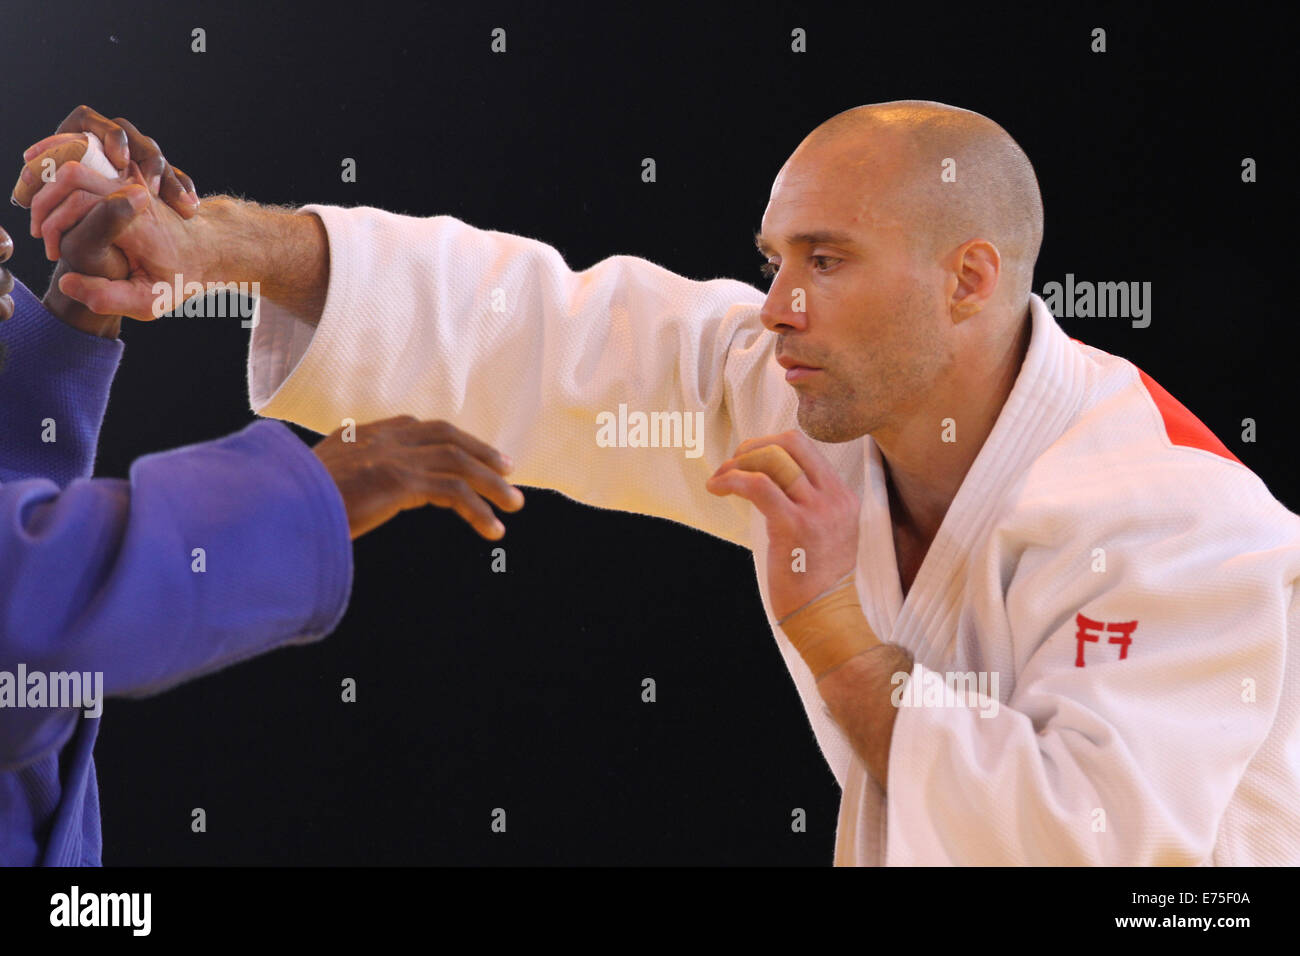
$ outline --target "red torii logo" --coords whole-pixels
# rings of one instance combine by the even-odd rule
[[[1075,665],[1079,667],[1085,667],[1084,654],[1085,642],[1098,643],[1102,633],[1117,635],[1109,637],[1108,643],[1120,645],[1118,660],[1126,659],[1128,646],[1132,643],[1132,634],[1138,625],[1138,621],[1115,623],[1099,622],[1078,613],[1075,618],[1078,629],[1076,636],[1078,647]]]

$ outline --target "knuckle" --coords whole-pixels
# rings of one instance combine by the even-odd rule
[[[389,464],[385,459],[372,457],[368,456],[353,456],[352,461],[352,466],[355,471],[367,478],[378,480],[387,477],[389,470]]]
[[[442,453],[449,458],[454,466],[463,469],[469,465],[471,456],[465,450],[459,446],[454,444],[441,445]]]
[[[116,194],[107,199],[105,202],[109,214],[114,218],[125,217],[129,217],[133,211],[131,205],[130,201],[126,195],[120,194]]]
[[[440,491],[449,498],[467,501],[473,496],[472,491],[465,480],[455,475],[447,475],[439,478],[436,484]]]

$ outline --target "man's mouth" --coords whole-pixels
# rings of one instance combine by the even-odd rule
[[[804,380],[821,371],[818,367],[807,365],[787,355],[777,356],[777,362],[786,370],[785,377],[786,381],[792,383]]]
[[[820,373],[820,369],[805,367],[795,367],[786,371],[785,378],[788,383],[796,383],[802,381]]]

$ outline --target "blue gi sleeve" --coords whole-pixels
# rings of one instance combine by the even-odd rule
[[[280,422],[259,421],[228,437],[142,457],[132,464],[128,480],[73,477],[62,490],[55,477],[8,481],[0,487],[0,770],[13,770],[63,746],[74,731],[80,709],[5,705],[5,673],[100,672],[105,695],[145,696],[285,644],[315,640],[332,631],[344,613],[352,581],[352,553],[346,513],[336,486],[316,455]],[[103,402],[96,413],[79,405],[74,359],[53,348],[14,349],[24,341],[20,326],[0,380],[14,373],[31,384],[40,402],[63,389],[65,404],[53,413],[67,415],[74,441],[89,440],[91,448],[69,449],[51,475],[68,476],[89,468]],[[7,474],[31,473],[47,451],[11,438],[2,453]],[[18,388],[2,393],[17,404],[2,413],[27,422],[41,414]],[[23,366],[50,359],[49,388],[40,387],[41,373]],[[111,370],[101,382],[105,401]],[[25,691],[9,680],[11,695]]]
[[[47,312],[31,292],[15,279],[13,294],[14,315],[0,325],[0,411],[4,423],[0,433],[0,483],[39,475],[50,479],[61,488],[74,478],[91,475],[100,429],[106,409],[110,387],[125,347],[120,340],[100,338],[71,328]]]

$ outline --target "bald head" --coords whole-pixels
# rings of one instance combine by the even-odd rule
[[[889,187],[881,189],[878,174],[876,194],[865,198],[903,226],[916,253],[940,257],[970,239],[983,238],[995,244],[1003,263],[999,300],[1018,308],[1027,302],[1043,233],[1043,208],[1037,180],[1027,155],[1001,126],[981,114],[931,101],[907,100],[856,107],[839,113],[813,130],[790,158],[791,164],[807,153],[832,154],[883,176]]]
[[[1001,387],[1015,378],[1029,334],[1028,310],[1033,270],[1042,237],[1042,206],[1035,174],[1025,154],[1001,127],[979,114],[928,101],[903,101],[858,107],[836,115],[807,136],[778,173],[755,241],[772,284],[760,315],[766,328],[778,335],[776,354],[799,398],[799,424],[817,441],[847,441],[868,433],[897,450],[904,434],[920,449],[934,441],[932,423],[957,415],[969,423],[992,411]]]

